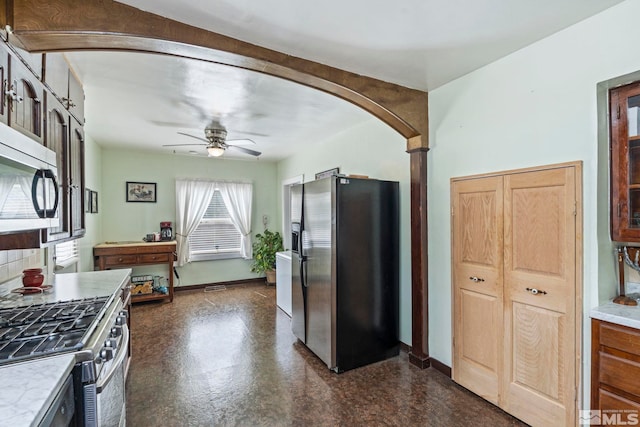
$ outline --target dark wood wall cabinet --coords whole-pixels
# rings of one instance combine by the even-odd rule
[[[624,242],[640,242],[640,81],[610,90],[610,154],[611,210],[610,214],[611,224],[611,237],[613,241]]]
[[[53,150],[57,156],[58,181],[61,197],[58,207],[59,227],[39,231],[40,236],[38,243],[34,240],[32,231],[12,234],[2,236],[2,248],[13,248],[38,247],[80,237],[85,234],[84,200],[85,178],[84,151],[84,93],[81,85],[61,53],[31,54],[4,42],[0,42],[0,82],[1,80],[0,126],[6,125],[11,127]]]
[[[620,421],[634,421],[625,419],[630,414],[637,414],[640,409],[640,351],[640,331],[636,329],[603,321],[592,319],[592,361],[591,384],[591,410],[601,410],[603,414],[614,415],[623,417]]]

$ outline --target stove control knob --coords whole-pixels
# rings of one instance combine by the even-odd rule
[[[120,326],[115,326],[111,328],[111,337],[119,337],[122,333],[122,327]]]
[[[129,314],[127,310],[121,310],[119,313],[120,316],[128,317]]]
[[[110,338],[110,339],[105,340],[104,346],[108,348],[113,348],[113,349],[117,348],[117,346],[118,344],[116,339],[114,339]]]
[[[106,362],[112,359],[113,357],[113,349],[108,347],[105,347],[101,349],[100,354],[101,359],[105,362]]]
[[[126,316],[120,315],[115,320],[116,325],[122,326],[122,325],[126,324]]]

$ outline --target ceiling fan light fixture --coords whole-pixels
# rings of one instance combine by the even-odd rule
[[[210,146],[208,147],[207,148],[208,156],[211,157],[219,157],[223,155],[225,151],[224,149],[218,146]]]

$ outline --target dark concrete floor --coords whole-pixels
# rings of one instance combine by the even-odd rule
[[[162,426],[519,426],[523,424],[494,406],[457,385],[446,376],[432,369],[421,370],[410,364],[406,352],[391,359],[339,374],[333,373],[291,334],[289,317],[275,306],[275,288],[255,284],[208,292],[203,290],[178,292],[173,303],[150,303],[135,305],[132,310],[132,334],[133,356],[127,384],[127,423],[129,427]]]

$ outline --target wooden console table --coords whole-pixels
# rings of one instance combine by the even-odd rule
[[[173,302],[174,289],[173,274],[173,265],[176,254],[176,241],[162,241],[160,242],[107,242],[96,245],[93,249],[94,261],[94,268],[97,270],[105,270],[109,269],[158,264],[168,264],[168,294],[164,294],[157,292],[151,294],[139,295],[132,295],[132,302],[168,299]]]

